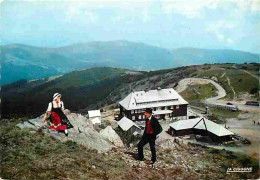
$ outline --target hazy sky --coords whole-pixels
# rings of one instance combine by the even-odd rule
[[[126,40],[154,45],[171,49],[183,47],[212,48],[226,48],[260,53],[260,0],[152,0],[97,0],[93,1],[89,0],[29,0],[25,1],[21,0],[0,0],[1,11],[0,15],[1,35],[2,44],[19,43],[38,46],[58,47],[80,42],[101,41]]]

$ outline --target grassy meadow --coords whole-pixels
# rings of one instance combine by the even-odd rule
[[[186,101],[191,102],[197,102],[202,101],[208,98],[216,96],[217,94],[215,86],[210,83],[208,84],[198,84],[189,86],[186,90],[182,91],[180,94]],[[201,94],[196,95],[196,92],[195,94],[194,89]]]

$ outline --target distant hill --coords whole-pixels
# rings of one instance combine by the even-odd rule
[[[1,85],[14,82],[23,79],[29,80],[36,79],[63,74],[74,70],[83,69],[100,66],[104,66],[130,69],[135,70],[146,70],[144,71],[163,69],[195,64],[214,63],[223,63],[227,62],[232,63],[259,62],[259,55],[246,52],[230,50],[210,50],[191,48],[184,48],[172,50],[152,46],[141,43],[137,43],[126,41],[111,41],[107,42],[95,42],[76,44],[64,47],[56,48],[48,48],[36,47],[19,44],[0,46],[1,50],[0,61],[2,65],[2,74]]]
[[[216,63],[243,63],[248,62],[246,63],[256,62],[260,63],[260,56],[257,54],[255,54],[247,52],[231,50],[224,49],[222,50],[211,50],[207,49],[187,48],[180,48],[172,51],[174,55],[174,60],[177,62],[181,62],[186,65],[202,64],[207,63],[211,64]]]
[[[86,107],[90,104],[94,104],[99,101],[105,99],[119,84],[128,82],[124,79],[124,75],[127,75],[128,70],[102,67],[99,67],[81,71],[74,71],[64,75],[52,80],[42,79],[43,80],[30,81],[22,80],[18,82],[11,84],[6,85],[2,87],[2,93],[1,91],[2,99],[2,117],[7,117],[7,116],[15,114],[19,116],[26,115],[28,116],[33,115],[37,115],[46,111],[49,102],[52,101],[52,97],[54,93],[58,92],[62,94],[62,99],[66,102],[65,107],[74,110],[78,110]]]
[[[221,64],[188,66],[147,72],[145,71],[135,71],[124,69],[105,67],[96,67],[84,70],[78,70],[59,76],[31,81],[23,80],[10,84],[2,86],[1,93],[2,117],[15,116],[32,116],[36,117],[46,111],[48,103],[51,101],[54,93],[58,92],[62,94],[62,99],[65,103],[65,107],[75,112],[85,113],[89,110],[111,106],[116,107],[117,103],[129,94],[132,90],[136,91],[154,89],[158,87],[165,88],[174,88],[180,80],[186,78],[191,77],[210,78],[217,77],[218,81],[227,92],[227,99],[233,98],[233,91],[230,90],[232,85],[238,98],[249,94],[256,99],[258,98],[259,84],[257,78],[251,75],[258,76],[260,64],[253,63],[251,64]],[[231,86],[227,83],[227,77],[230,77]],[[244,70],[252,74],[245,73]]]

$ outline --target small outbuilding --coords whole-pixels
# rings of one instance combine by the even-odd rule
[[[204,136],[209,136],[212,140],[214,142],[219,142],[228,141],[232,140],[232,135],[234,135],[234,133],[228,130],[224,127],[209,120],[205,118],[197,118],[193,119],[187,120],[182,120],[169,124],[170,128],[170,133],[174,135],[175,136],[182,136],[192,134]]]
[[[92,121],[92,119],[98,118],[100,121],[100,123],[102,119],[101,118],[101,114],[100,110],[90,110],[92,111],[88,111],[88,115],[90,120]]]
[[[135,134],[135,135],[137,134],[141,134],[142,130],[140,127],[131,120],[126,117],[124,117],[119,121],[117,122],[119,127],[124,131],[128,133]]]
[[[101,125],[101,121],[100,118],[96,117],[97,118],[91,119],[93,125],[98,124],[96,125]]]

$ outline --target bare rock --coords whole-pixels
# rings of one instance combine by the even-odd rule
[[[118,135],[112,128],[111,126],[107,126],[106,128],[100,131],[100,133],[103,137],[107,139],[111,142],[116,146],[120,147],[124,147],[124,145],[121,139]]]
[[[35,127],[36,126],[38,128],[42,127],[46,124],[43,123],[43,118],[35,118],[37,119],[32,119],[28,120],[32,125],[33,123]]]
[[[107,140],[111,140],[116,142],[115,144],[121,145],[119,139],[117,139],[114,130],[108,129],[107,134],[110,137],[111,133],[113,138],[109,137],[105,138],[105,137],[97,132],[94,128],[92,122],[90,122],[87,118],[80,114],[72,113],[71,114],[68,110],[67,112],[65,112],[70,122],[74,127],[69,129],[68,130],[69,136],[67,137],[64,133],[60,133],[56,131],[49,129],[43,128],[47,125],[42,122],[44,114],[37,118],[28,120],[28,121],[21,123],[20,122],[17,126],[22,129],[25,128],[31,128],[35,130],[42,128],[46,136],[50,136],[55,138],[56,139],[65,142],[63,141],[71,140],[78,143],[90,148],[98,150],[98,152],[106,152],[113,148],[114,146]]]
[[[176,147],[176,142],[175,144],[174,140],[170,139],[161,139],[158,144],[161,148],[166,149],[172,149]]]
[[[27,128],[31,128],[37,130],[37,127],[27,121],[20,123],[16,125],[18,127],[22,129]]]

